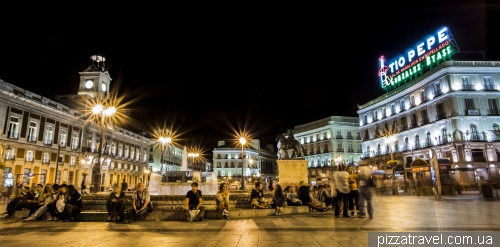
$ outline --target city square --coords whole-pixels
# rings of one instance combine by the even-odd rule
[[[433,246],[474,245],[455,242],[443,243],[443,239],[474,240],[498,247],[500,239],[500,103],[499,7],[489,1],[423,1],[368,3],[347,2],[326,15],[319,12],[332,9],[316,7],[310,13],[301,7],[299,13],[284,11],[221,11],[173,15],[152,13],[153,9],[164,10],[166,6],[136,6],[130,16],[113,5],[101,4],[98,13],[78,8],[64,12],[53,9],[7,18],[0,45],[0,246],[381,246],[388,245],[393,234],[407,241],[419,240]],[[13,20],[28,19],[29,24]],[[172,19],[152,20],[164,16]]]

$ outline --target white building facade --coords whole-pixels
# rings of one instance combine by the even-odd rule
[[[339,116],[333,116],[302,125],[294,126],[293,131],[295,139],[299,141],[306,150],[305,158],[308,162],[309,172],[309,179],[311,184],[315,185],[321,181],[326,182],[335,166],[341,163],[345,164],[358,165],[362,154],[361,141],[361,137],[359,127],[359,121],[357,117]],[[285,136],[290,133],[284,133]]]
[[[419,172],[411,167],[412,162],[418,158],[430,159],[433,152],[440,158],[452,161],[451,165],[439,166],[442,179],[452,189],[454,181],[458,181],[464,190],[478,190],[478,182],[482,179],[497,183],[499,179],[499,156],[497,151],[500,147],[500,139],[497,132],[500,128],[500,112],[498,102],[500,98],[500,61],[455,61],[451,60],[442,63],[416,79],[359,107],[359,121],[362,139],[363,163],[379,170],[384,170],[391,175],[395,167],[387,167],[387,161],[393,156],[405,170],[406,174],[401,173],[406,179],[415,177]]]
[[[217,175],[219,181],[224,181],[233,184],[240,182],[242,174],[243,174],[248,183],[257,180],[261,181],[263,177],[270,177],[275,178],[277,170],[277,155],[272,151],[260,147],[260,140],[251,140],[249,144],[242,149],[240,143],[240,148],[236,147],[236,144],[233,146],[226,145],[225,141],[218,141],[218,148],[213,149],[213,170]]]

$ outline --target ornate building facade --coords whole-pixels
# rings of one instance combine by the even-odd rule
[[[392,174],[411,179],[422,172],[410,165],[416,158],[431,159],[434,152],[440,160],[449,161],[439,164],[439,170],[443,181],[452,187],[456,180],[464,190],[477,190],[479,181],[484,179],[494,183],[499,183],[499,157],[500,139],[498,135],[500,127],[500,112],[498,102],[500,95],[500,61],[455,61],[451,60],[442,63],[413,81],[397,89],[360,106],[358,111],[361,134],[363,139],[363,163],[379,170],[385,170],[387,174]],[[391,152],[393,157],[400,165],[396,167],[387,166],[387,162],[391,157]]]
[[[2,160],[4,166],[1,183],[8,186],[19,182],[25,184],[39,183],[43,184],[52,183],[63,183],[72,184],[79,188],[84,183],[89,187],[95,173],[92,168],[97,164],[100,156],[102,165],[98,169],[100,176],[99,181],[102,189],[116,183],[121,183],[124,178],[128,183],[130,188],[146,180],[148,171],[149,141],[144,134],[137,134],[122,128],[108,124],[102,125],[89,118],[89,103],[97,97],[108,94],[112,80],[104,67],[104,57],[91,56],[91,65],[88,69],[80,73],[80,84],[78,93],[74,95],[55,95],[56,102],[6,82],[0,80],[0,122],[1,133],[0,138],[3,150]]]

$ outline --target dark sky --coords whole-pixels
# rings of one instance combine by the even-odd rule
[[[151,133],[166,123],[179,133],[177,141],[180,145],[198,146],[208,158],[219,140],[233,139],[238,131],[245,129],[263,144],[275,142],[274,137],[286,129],[334,115],[357,116],[357,106],[383,94],[377,75],[379,55],[391,58],[401,54],[443,26],[449,27],[461,51],[484,51],[487,59],[500,59],[498,31],[500,5],[481,0],[480,1],[404,1],[404,5],[392,5],[383,1],[368,3],[357,1],[329,6],[219,6],[196,7],[181,10],[156,6],[132,7],[128,9],[94,4],[83,9],[74,6],[64,11],[57,9],[22,13],[2,18],[0,44],[0,79],[4,80],[49,98],[59,94],[73,94],[77,92],[80,72],[87,68],[92,53],[103,52],[107,59],[107,67],[113,79],[111,87],[125,97],[126,102],[135,102],[127,106],[133,119],[126,128]]]

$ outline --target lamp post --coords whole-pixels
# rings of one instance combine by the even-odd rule
[[[245,145],[247,141],[246,138],[242,137],[240,137],[239,140],[242,147],[241,157],[242,161],[242,169],[241,186],[241,190],[245,190],[245,186],[246,182],[244,176],[244,145]]]
[[[163,174],[165,172],[164,169],[164,160],[165,146],[170,144],[172,140],[171,137],[165,137],[161,136],[163,137],[159,137],[159,141],[161,144],[161,153],[160,170],[160,174]]]
[[[61,143],[58,143],[58,149],[56,163],[55,173],[54,180],[54,184],[57,184],[57,178],[58,178],[57,174],[58,170],[58,166],[61,160],[60,159],[60,153]]]
[[[100,141],[98,151],[98,158],[97,163],[93,164],[92,175],[92,182],[93,186],[92,193],[98,192],[100,187],[101,181],[101,173],[102,162],[101,158],[103,149],[102,149],[104,142],[104,134],[105,122],[106,118],[112,117],[116,112],[116,108],[112,106],[108,106],[106,107],[101,104],[96,104],[92,109],[92,114],[100,116],[100,121],[99,125],[100,129]]]
[[[191,159],[191,169],[194,170],[194,166],[193,162],[194,164],[194,159],[198,157],[199,157],[199,153],[188,153],[188,157],[192,158]]]

